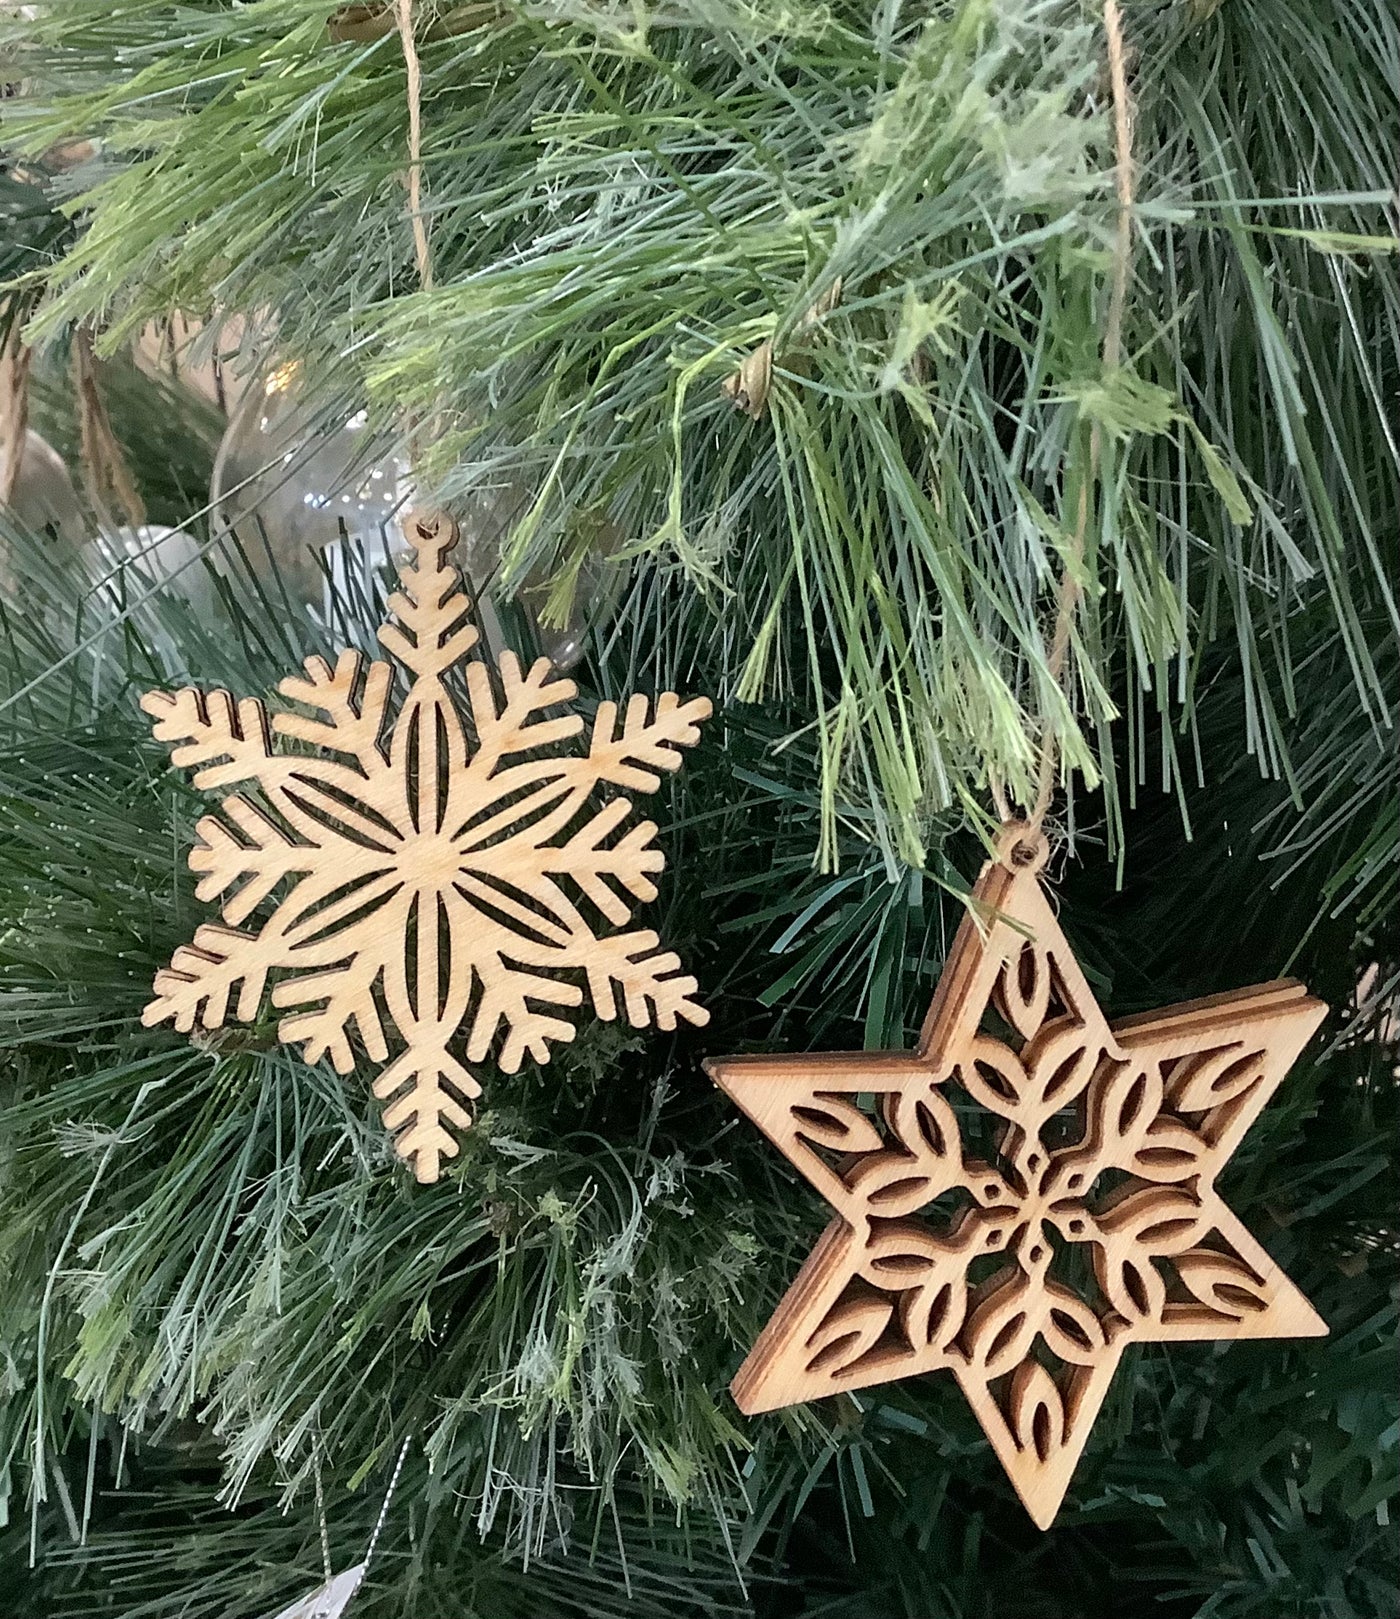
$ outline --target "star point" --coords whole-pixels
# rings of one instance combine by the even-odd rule
[[[1054,1521],[1125,1347],[1131,1342],[1313,1336],[1327,1326],[1219,1195],[1216,1178],[1327,1012],[1299,983],[1281,980],[1110,1023],[1099,1007],[1040,883],[1044,841],[1012,825],[979,877],[914,1051],[711,1058],[705,1069],[829,1204],[835,1214],[737,1374],[731,1392],[748,1415],[943,1369],[952,1372],[1033,1520],[1043,1529]]]

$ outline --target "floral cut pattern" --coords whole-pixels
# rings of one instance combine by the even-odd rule
[[[1220,1171],[1326,1011],[1298,983],[1279,981],[1110,1025],[1099,1008],[1038,882],[1045,844],[1013,826],[980,878],[914,1052],[718,1059],[709,1071],[837,1212],[734,1381],[736,1401],[750,1413],[942,1369],[954,1374],[1032,1516],[1044,1528],[1054,1519],[1124,1348],[1131,1342],[1322,1334],[1326,1326],[1222,1200],[1215,1184]]]

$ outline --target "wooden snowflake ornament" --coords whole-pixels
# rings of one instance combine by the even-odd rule
[[[593,797],[602,786],[652,793],[696,740],[711,703],[663,692],[650,713],[647,698],[634,695],[621,717],[612,702],[599,703],[585,753],[560,753],[557,747],[585,730],[581,716],[537,717],[577,695],[543,658],[524,674],[512,653],[501,655],[497,680],[480,658],[459,571],[445,560],[458,534],[450,519],[434,514],[407,522],[412,552],[378,638],[412,679],[392,717],[393,667],[346,650],[333,668],[316,657],[278,690],[305,709],[268,716],[262,702],[188,689],[142,697],[156,734],[202,789],[251,784],[199,823],[189,861],[201,900],[222,899],[223,926],[206,923],[157,975],[143,1021],[188,1031],[256,1017],[271,974],[281,1041],[301,1045],[308,1063],[328,1056],[342,1075],[353,1068],[352,1033],[374,1063],[387,1064],[373,1085],[397,1149],[426,1183],[459,1148],[448,1126],[466,1129],[480,1085],[454,1051],[462,1034],[465,1063],[482,1063],[503,1030],[497,1065],[510,1074],[576,1034],[564,1012],[590,998],[598,1017],[615,1019],[621,1002],[633,1027],[709,1021],[676,955],[659,949],[656,933],[595,928],[570,891],[605,923],[626,925],[635,901],[652,901],[664,859],[650,821],[624,831],[630,799]],[[466,680],[467,723],[447,682],[460,666]],[[239,927],[275,898],[251,932]]]
[[[837,1212],[733,1381],[735,1401],[749,1414],[940,1369],[953,1372],[1031,1516],[1042,1529],[1053,1522],[1124,1348],[1131,1342],[1323,1335],[1326,1325],[1224,1203],[1214,1184],[1221,1170],[1326,1013],[1299,983],[1279,981],[1109,1024],[1098,1007],[1038,881],[1047,850],[1041,836],[1011,825],[979,879],[914,1052],[730,1057],[708,1062],[707,1070]]]

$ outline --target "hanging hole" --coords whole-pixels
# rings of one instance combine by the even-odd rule
[[[1033,872],[1043,868],[1048,858],[1049,844],[1040,828],[1023,821],[1014,821],[1003,824],[997,843],[998,858],[1013,871]]]

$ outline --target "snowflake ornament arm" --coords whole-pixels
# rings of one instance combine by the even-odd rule
[[[312,747],[349,756],[357,762],[366,783],[382,784],[391,774],[387,758],[380,746],[394,674],[389,664],[376,661],[367,664],[359,652],[348,650],[341,652],[333,671],[323,658],[313,657],[305,661],[306,678],[290,677],[278,684],[281,695],[325,714],[323,722],[297,713],[279,713],[272,722],[276,733],[294,738]]]
[[[599,788],[654,792],[697,738],[709,701],[633,697],[619,722],[616,704],[600,704],[585,754],[557,751],[585,730],[578,715],[545,714],[577,694],[543,659],[523,673],[512,653],[503,654],[496,677],[473,652],[478,639],[459,574],[445,559],[457,536],[449,519],[430,515],[406,523],[412,549],[379,641],[412,677],[404,701],[391,716],[392,666],[344,651],[334,665],[315,657],[278,689],[299,708],[269,720],[261,703],[216,692],[149,693],[142,702],[177,764],[194,768],[197,787],[244,787],[201,822],[190,859],[200,899],[221,900],[224,925],[205,924],[159,974],[143,1020],[188,1030],[256,1016],[271,976],[281,1039],[348,1074],[358,1046],[383,1069],[373,1086],[398,1149],[423,1181],[435,1180],[482,1087],[463,1062],[482,1063],[499,1041],[498,1066],[510,1073],[576,1033],[566,1014],[590,999],[598,1016],[673,1029],[678,1019],[704,1023],[694,981],[650,930],[626,930],[634,902],[652,900],[664,861],[650,821],[626,829],[632,803],[621,795],[593,805]],[[465,723],[447,679],[464,662],[470,723]],[[253,932],[239,928],[271,906]]]
[[[549,1043],[572,1040],[575,1026],[532,1002],[555,1008],[580,1005],[582,994],[540,972],[582,971],[595,1012],[606,1021],[618,1017],[619,997],[633,1027],[675,1028],[678,1018],[702,1026],[709,1015],[693,998],[698,985],[648,929],[610,936],[591,926],[563,886],[570,883],[612,926],[624,926],[631,918],[630,900],[648,902],[658,895],[652,876],[665,867],[653,822],[642,822],[616,837],[633,810],[630,800],[618,795],[588,815],[585,809],[598,786],[613,785],[651,793],[682,763],[681,748],[694,745],[712,706],[704,697],[684,703],[664,692],[652,707],[644,695],[632,697],[619,728],[617,704],[599,704],[587,754],[511,760],[580,735],[584,724],[575,714],[549,719],[535,717],[577,694],[573,681],[556,679],[545,659],[524,673],[509,651],[500,658],[501,697],[497,697],[484,664],[468,665],[467,680],[478,745],[448,813],[460,822],[464,890],[482,912],[498,911],[510,925],[477,941],[484,991],[473,1022],[467,1058],[480,1061],[502,1025],[507,1029],[499,1066],[513,1073],[526,1056],[547,1061]]]

